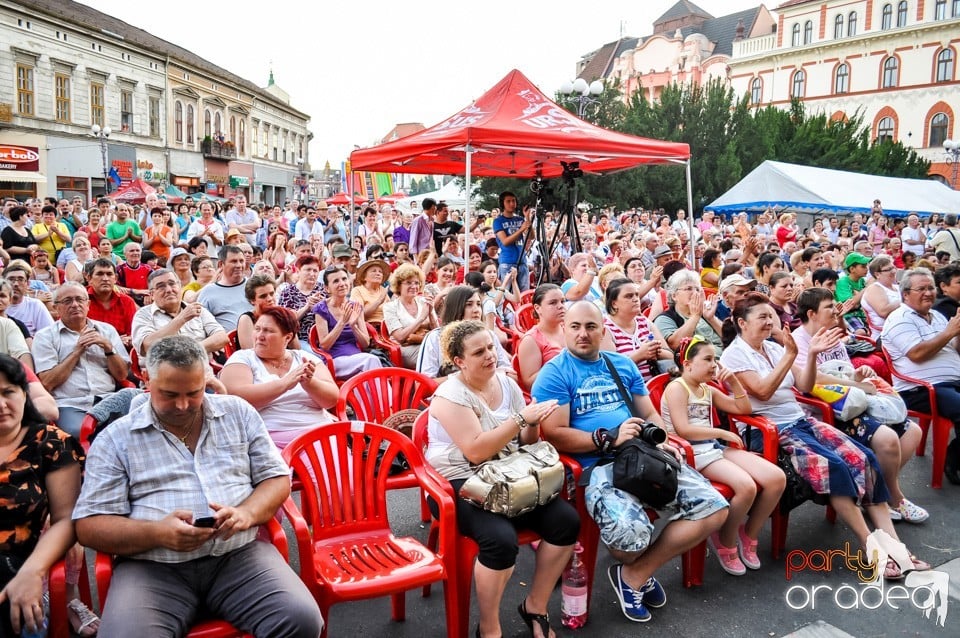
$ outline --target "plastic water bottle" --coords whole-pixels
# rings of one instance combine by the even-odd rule
[[[586,570],[581,558],[583,547],[577,542],[574,549],[574,553],[568,565],[563,572],[561,588],[562,595],[561,610],[561,621],[564,626],[571,629],[578,629],[586,624],[588,616],[588,591]]]
[[[40,625],[35,631],[31,631],[26,628],[26,626],[23,626],[20,634],[21,638],[47,638],[48,623],[46,615]]]

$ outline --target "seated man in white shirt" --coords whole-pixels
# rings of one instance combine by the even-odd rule
[[[172,270],[160,269],[150,274],[147,284],[155,302],[138,310],[134,317],[131,329],[133,344],[140,355],[144,355],[155,342],[167,336],[178,335],[187,336],[197,341],[209,353],[217,352],[225,346],[228,340],[227,333],[211,313],[198,302],[187,304],[181,301],[181,288],[179,280]]]
[[[903,375],[924,380],[934,386],[938,413],[952,422],[956,433],[960,435],[960,338],[960,311],[948,320],[941,313],[931,311],[937,295],[933,275],[925,267],[905,271],[900,286],[903,303],[888,315],[881,333],[881,339],[895,369]],[[894,377],[893,384],[909,408],[922,412],[930,412],[929,396],[925,387]],[[955,437],[948,447],[944,474],[951,483],[960,485],[960,439]]]
[[[77,282],[66,282],[56,290],[54,301],[60,313],[61,319],[36,333],[33,344],[33,354],[37,374],[44,387],[52,394],[59,408],[58,426],[73,436],[79,436],[82,421],[88,409],[93,406],[97,398],[115,391],[117,385],[127,378],[129,362],[127,352],[115,328],[109,324],[88,319],[89,296],[86,290]]]

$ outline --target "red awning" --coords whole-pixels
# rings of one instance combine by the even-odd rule
[[[652,163],[682,163],[690,158],[688,144],[659,141],[614,132],[583,121],[560,107],[541,92],[520,71],[514,70],[472,104],[440,123],[400,139],[371,148],[355,150],[351,155],[352,170],[358,171],[429,174],[464,174],[468,147],[472,149],[471,174],[477,176],[557,178],[563,171],[562,163],[578,162],[581,170],[588,173],[604,173]]]
[[[350,203],[350,198],[346,193],[340,192],[331,197],[326,199],[325,202],[329,205],[346,205]],[[355,196],[354,199],[354,203],[360,204],[366,201],[363,197]]]
[[[132,204],[140,204],[145,202],[146,195],[157,192],[155,188],[146,182],[140,179],[135,179],[122,185],[120,189],[108,196],[117,202],[122,202]]]

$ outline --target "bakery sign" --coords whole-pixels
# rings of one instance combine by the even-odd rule
[[[38,147],[30,147],[5,144],[0,143],[0,170],[27,171],[39,171],[39,157]]]

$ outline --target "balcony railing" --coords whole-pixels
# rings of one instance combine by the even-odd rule
[[[735,59],[757,55],[771,51],[776,47],[777,34],[771,34],[733,42],[732,54],[732,58]]]
[[[230,142],[220,142],[210,139],[204,139],[201,144],[201,151],[204,157],[219,159],[232,159],[236,158],[236,146]]]

